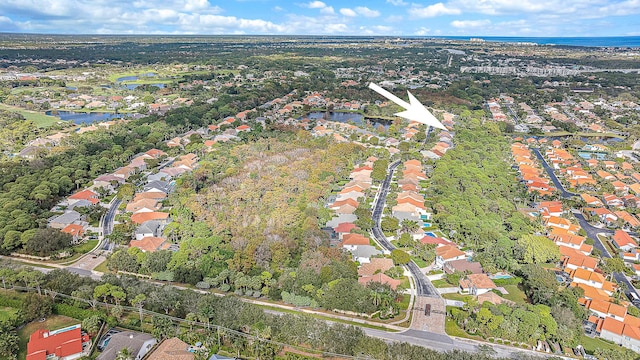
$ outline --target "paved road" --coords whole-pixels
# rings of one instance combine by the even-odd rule
[[[609,252],[608,248],[601,242],[597,235],[598,234],[613,234],[615,231],[608,229],[604,229],[598,228],[588,223],[588,222],[580,212],[574,209],[572,211],[580,225],[586,232],[588,237],[594,240],[594,247],[602,253],[602,257],[611,258],[612,256]],[[640,299],[640,294],[633,286],[625,274],[618,272],[613,274],[614,279],[619,283],[623,283],[626,285],[627,289],[626,293],[635,293]]]
[[[556,176],[553,170],[545,160],[540,152],[538,148],[532,148],[532,150],[535,154],[541,161],[544,168],[550,177],[557,189],[561,191],[561,196],[564,198],[569,198],[579,196],[579,194],[574,193],[567,191],[559,180]]]
[[[395,170],[399,165],[401,161],[396,161],[390,165],[388,173],[380,188],[373,210],[373,218],[375,225],[373,229],[373,234],[378,242],[387,250],[391,251],[396,248],[387,240],[380,227],[380,223],[388,192],[390,183]],[[416,292],[418,296],[432,296],[439,297],[438,293],[424,274],[412,260],[407,266],[413,277],[416,285]]]
[[[116,198],[111,204],[105,215],[103,223],[103,230],[104,244],[102,248],[105,250],[110,250],[112,246],[109,241],[108,236],[113,232],[114,222],[115,216],[118,208],[122,200]]]

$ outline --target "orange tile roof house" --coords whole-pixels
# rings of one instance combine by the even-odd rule
[[[168,219],[169,214],[168,213],[158,212],[141,212],[139,213],[133,214],[131,217],[132,222],[136,224],[141,224],[147,221],[154,220],[164,220]]]
[[[615,211],[614,214],[619,218],[625,221],[628,226],[632,228],[635,228],[640,226],[640,221],[634,216],[626,211],[620,210],[619,211]]]
[[[496,288],[496,286],[492,280],[485,274],[469,274],[459,281],[460,293],[467,293],[471,295],[480,295],[488,292],[491,290]]]
[[[370,245],[370,240],[366,237],[360,234],[352,233],[348,234],[343,235],[343,240],[340,246],[350,249],[350,248],[354,248],[358,246]]]
[[[596,299],[607,301],[612,301],[611,297],[602,289],[596,288],[582,283],[578,283],[572,282],[571,285],[573,287],[577,287],[581,288],[584,292],[584,298],[593,300]]]
[[[64,233],[70,234],[73,238],[74,243],[76,243],[81,239],[83,235],[85,230],[83,226],[78,224],[69,224],[61,230]]]
[[[636,324],[632,316],[627,315],[624,321],[619,321],[611,317],[605,317],[600,328],[600,337],[603,339],[608,340],[637,352],[640,352],[640,329]]]
[[[53,358],[66,359],[64,358],[74,359],[88,354],[90,339],[87,335],[82,335],[80,324],[61,329],[50,331],[42,329],[34,331],[31,335],[27,347],[27,351],[26,360],[44,360]],[[82,352],[84,348],[88,348],[86,352]]]
[[[152,212],[159,209],[160,207],[156,199],[140,199],[137,201],[133,201],[127,204],[126,209],[127,212],[137,213],[138,212]]]
[[[585,307],[600,317],[604,318],[607,317],[611,317],[622,322],[627,314],[627,309],[623,306],[609,302],[601,300],[588,300]]]
[[[581,194],[581,198],[584,200],[587,205],[591,206],[600,207],[604,206],[604,204],[598,198],[588,194]]]
[[[612,237],[612,241],[616,247],[623,250],[628,252],[633,249],[638,247],[637,242],[626,232],[622,230],[617,230]]]
[[[376,273],[378,274],[363,276],[358,278],[359,283],[365,286],[372,282],[377,282],[383,284],[388,284],[391,288],[395,290],[402,282],[402,280],[394,279],[383,273]]]
[[[98,198],[99,195],[95,192],[91,190],[87,189],[78,192],[68,197],[70,198],[67,199],[77,201],[81,200],[85,200],[89,201],[94,205],[100,202]]]
[[[163,192],[144,192],[140,193],[137,193],[132,200],[132,202],[136,202],[140,200],[147,199],[152,199],[161,200],[167,197],[167,194]]]
[[[445,245],[443,246],[437,247],[435,251],[436,255],[436,259],[435,259],[437,267],[442,267],[445,262],[464,259],[466,258],[466,254],[453,245]]]
[[[394,267],[393,260],[388,258],[371,258],[369,263],[362,264],[358,270],[358,276],[371,276],[379,272],[383,273],[390,269]]]
[[[156,237],[151,237],[147,236],[140,240],[131,240],[128,247],[136,247],[145,252],[154,252],[160,250],[165,250],[169,248],[171,244],[164,239]]]

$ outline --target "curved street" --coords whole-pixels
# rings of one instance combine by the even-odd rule
[[[563,198],[569,198],[579,196],[579,194],[567,191],[564,187],[560,181],[556,176],[553,169],[549,165],[543,157],[538,148],[531,148],[534,153],[538,159],[542,162],[543,167],[546,171],[554,184],[559,191],[560,191]]]
[[[381,219],[389,188],[395,169],[400,165],[400,161],[396,161],[389,166],[388,173],[380,188],[374,205],[372,217],[375,224],[373,230],[373,234],[379,244],[386,250],[391,251],[395,249],[395,248],[387,239],[383,233],[380,226]],[[416,292],[418,296],[428,296],[439,297],[438,293],[425,275],[412,260],[407,266],[414,279],[416,287]]]

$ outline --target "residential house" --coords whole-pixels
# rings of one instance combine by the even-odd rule
[[[63,229],[67,226],[74,223],[81,221],[82,217],[78,212],[74,211],[68,211],[54,218],[49,221],[49,227],[59,229]]]
[[[606,301],[600,300],[589,300],[585,303],[585,307],[598,316],[602,318],[610,317],[615,319],[619,321],[624,321],[624,319],[627,314],[627,309],[623,306]]]
[[[607,295],[611,296],[616,288],[615,284],[606,280],[604,276],[600,273],[594,271],[590,271],[582,268],[578,268],[570,273],[572,280],[572,284],[583,284],[597,289],[601,289],[607,293]]]
[[[84,226],[77,224],[69,224],[61,230],[64,233],[71,235],[73,239],[73,243],[75,244],[79,243],[82,238],[84,234],[85,229]]]
[[[170,193],[173,187],[170,183],[163,181],[157,180],[149,182],[145,186],[144,184],[143,191],[146,192],[161,192],[166,194]]]
[[[612,237],[612,241],[615,246],[620,249],[624,251],[629,252],[634,249],[638,247],[637,242],[625,231],[621,230],[617,230]]]
[[[369,263],[362,264],[358,270],[358,276],[370,276],[374,275],[378,273],[383,273],[390,269],[394,267],[393,260],[388,258],[372,258]]]
[[[640,352],[640,327],[636,325],[636,321],[627,320],[627,318],[632,318],[628,314],[623,322],[611,317],[605,317],[600,326],[600,337],[603,339],[608,340],[637,352]]]
[[[612,212],[605,208],[584,208],[583,211],[585,212],[590,216],[596,216],[600,219],[599,220],[606,224],[611,224],[616,221],[617,221],[618,217]]]
[[[140,213],[133,214],[131,217],[132,222],[135,224],[141,224],[147,221],[154,220],[167,220],[169,215],[168,213],[160,212],[138,212]]]
[[[351,250],[350,250],[353,260],[361,264],[364,264],[370,262],[372,257],[382,255],[381,251],[370,245],[360,245]]]
[[[150,335],[145,333],[130,331],[124,331],[112,335],[108,343],[101,354],[95,360],[115,360],[119,352],[124,349],[127,348],[132,360],[141,360],[153,347],[157,341]]]
[[[460,293],[474,295],[480,295],[488,292],[498,287],[494,283],[486,274],[481,273],[479,274],[469,274],[459,281],[459,289]]]
[[[119,177],[125,180],[127,180],[131,175],[135,174],[136,170],[136,169],[130,166],[126,166],[120,168],[113,172],[113,176]]]
[[[609,206],[624,208],[624,202],[619,198],[615,195],[611,194],[603,194],[603,199],[605,204]]]
[[[131,240],[128,247],[134,247],[138,248],[144,252],[154,252],[160,250],[167,250],[172,245],[165,240],[165,239],[157,237],[148,236],[138,240]]]
[[[27,345],[26,360],[37,360],[54,359],[69,360],[79,358],[83,356],[89,356],[91,340],[88,335],[82,335],[81,330],[81,324],[72,326],[50,331],[42,329],[37,330],[31,334]]]
[[[394,279],[385,274],[381,272],[373,275],[368,275],[359,277],[358,282],[364,286],[366,286],[372,282],[377,282],[383,284],[388,284],[394,291],[402,282],[402,280]]]
[[[446,262],[465,259],[466,258],[466,254],[453,245],[443,245],[435,249],[436,256],[435,261],[437,267],[442,268]]]
[[[337,224],[339,225],[333,228],[334,231],[337,235],[340,240],[343,240],[345,234],[347,234],[351,233],[351,230],[356,229],[357,229],[356,225],[352,223],[347,222],[339,224]]]
[[[134,213],[141,212],[153,212],[160,209],[160,205],[156,199],[141,199],[135,202],[133,201],[129,202],[126,207],[126,211]]]
[[[593,207],[601,207],[605,205],[598,199],[598,198],[588,194],[581,194],[581,198],[585,201],[586,205]]]
[[[195,360],[195,353],[190,351],[190,346],[186,343],[176,337],[172,337],[174,338],[167,339],[161,342],[144,360]]]
[[[340,246],[349,251],[354,250],[359,246],[370,245],[370,239],[360,234],[354,233],[350,233],[343,236],[343,240]]]
[[[112,174],[104,174],[100,176],[93,180],[93,184],[95,188],[103,188],[111,191],[115,190],[115,188],[124,183],[124,178],[116,176]]]
[[[613,212],[616,216],[624,221],[628,227],[632,228],[636,228],[640,226],[640,221],[634,216],[626,211],[621,210]]]
[[[466,259],[461,260],[457,260],[446,262],[444,264],[443,269],[445,273],[450,274],[457,272],[473,274],[483,274],[483,268],[479,262],[473,262]]]
[[[89,189],[85,189],[83,190],[78,192],[68,197],[68,200],[70,204],[71,204],[76,201],[85,200],[90,202],[95,205],[99,203],[100,202],[98,193],[95,192]]]
[[[162,233],[163,225],[163,221],[159,220],[150,220],[152,221],[147,221],[138,226],[134,232],[134,236],[136,240],[141,240],[146,237],[159,237]]]
[[[559,250],[561,255],[561,260],[562,264],[566,271],[570,273],[571,271],[576,269],[581,268],[591,271],[593,271],[597,268],[598,260],[570,247],[563,246],[559,246]]]

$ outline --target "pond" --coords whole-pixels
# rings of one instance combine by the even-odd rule
[[[147,73],[137,75],[127,76],[120,77],[116,79],[116,83],[119,83],[131,81],[136,81],[142,78],[155,77],[158,75],[152,72]],[[124,88],[125,88],[131,91],[144,84],[119,84]],[[159,88],[163,88],[167,85],[163,83],[153,83],[144,85],[155,86]]]
[[[135,81],[141,78],[146,77],[153,77],[157,76],[157,74],[150,72],[148,73],[147,73],[131,76],[124,76],[116,79],[116,82],[133,81]]]
[[[51,116],[56,116],[62,120],[69,121],[73,121],[74,123],[79,125],[84,124],[90,124],[94,122],[101,122],[106,121],[117,118],[123,118],[125,114],[119,114],[103,112],[80,112],[62,111],[58,111],[55,113],[52,111],[46,111],[45,114]]]
[[[382,126],[386,129],[388,129],[392,122],[378,119],[365,118],[362,114],[353,112],[318,112],[311,112],[304,116],[300,118],[319,119],[324,119],[330,121],[334,121],[344,123],[346,123],[350,121],[359,126],[363,124],[363,119],[365,119],[368,123],[374,127]]]

